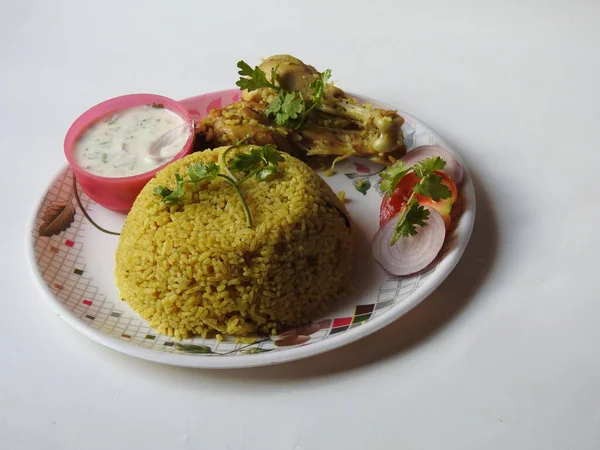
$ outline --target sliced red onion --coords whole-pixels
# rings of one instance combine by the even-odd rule
[[[440,251],[445,240],[446,230],[444,222],[441,216],[436,210],[426,207],[431,212],[425,227],[417,227],[418,234],[414,236],[402,237],[391,247],[390,244],[398,218],[398,214],[380,228],[373,238],[373,256],[382,268],[393,275],[401,276],[413,274],[425,268],[433,261]]]
[[[401,159],[407,168],[427,158],[432,157],[439,156],[446,161],[446,166],[442,171],[452,179],[457,186],[462,182],[464,175],[464,170],[462,166],[450,151],[436,144],[437,145],[426,145],[420,146],[406,153]]]

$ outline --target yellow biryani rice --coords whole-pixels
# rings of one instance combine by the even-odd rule
[[[180,339],[198,335],[206,337],[220,333],[243,336],[256,332],[274,333],[282,327],[302,325],[325,311],[331,302],[348,294],[352,284],[353,238],[347,211],[338,197],[324,181],[304,163],[286,154],[280,166],[281,173],[271,180],[259,182],[253,178],[239,185],[254,220],[253,229],[247,226],[241,201],[231,186],[221,179],[204,184],[198,189],[188,184],[181,204],[167,205],[152,190],[159,185],[174,189],[176,172],[186,178],[188,166],[194,162],[218,162],[218,156],[226,147],[192,154],[167,166],[148,183],[137,198],[122,230],[116,254],[116,282],[123,300],[159,332]],[[249,150],[244,147],[229,154]]]

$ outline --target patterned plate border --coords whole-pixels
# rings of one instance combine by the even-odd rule
[[[328,319],[250,344],[226,342],[214,345],[197,338],[182,343],[178,343],[153,331],[139,318],[123,327],[119,322],[122,311],[115,309],[112,303],[104,309],[105,297],[85,274],[85,263],[80,253],[82,245],[77,231],[89,225],[81,214],[75,214],[75,203],[72,188],[74,182],[71,169],[65,168],[53,181],[49,189],[54,189],[61,176],[67,179],[58,189],[63,190],[54,196],[62,201],[44,204],[44,197],[35,211],[31,222],[32,240],[28,242],[28,250],[33,274],[59,316],[81,333],[106,346],[132,356],[177,366],[220,368],[248,367],[279,363],[299,359],[331,350],[360,339],[384,327],[406,313],[432,293],[450,273],[462,255],[471,235],[475,213],[475,196],[472,181],[463,160],[454,152],[466,171],[462,191],[465,207],[457,227],[452,236],[452,246],[447,246],[434,265],[424,272],[412,277],[390,277],[380,286],[377,302],[355,306],[353,313],[345,316]],[[52,236],[45,245],[39,243],[38,231],[43,218],[41,212],[57,212],[57,207],[63,213],[71,204],[74,209],[70,232]],[[213,97],[219,97],[208,102],[208,108],[221,106],[221,98],[234,101],[240,96],[238,90],[227,90],[183,100],[183,104],[193,105]],[[413,116],[398,110],[408,123],[426,130],[429,139],[453,151],[439,135]],[[40,260],[49,253],[62,256],[72,270],[57,276],[64,267],[57,261],[45,261],[44,270],[40,272]],[[345,175],[351,179],[369,180],[373,174],[362,164],[356,164],[356,173]],[[80,190],[77,202],[82,213],[97,206]],[[361,97],[363,101],[386,108],[398,109],[372,99]],[[200,118],[204,114],[191,106],[189,111]],[[229,356],[252,355],[241,358],[221,358],[215,356]],[[418,135],[411,138],[418,140]]]

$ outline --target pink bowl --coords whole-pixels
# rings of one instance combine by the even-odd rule
[[[85,112],[72,124],[65,137],[64,146],[65,155],[83,190],[90,198],[106,208],[117,212],[127,214],[131,208],[136,197],[149,180],[161,169],[170,163],[189,154],[192,150],[194,138],[194,127],[193,120],[186,108],[174,100],[159,95],[149,94],[132,94],[113,98],[98,104]],[[112,178],[95,175],[85,171],[76,164],[73,154],[77,140],[88,128],[102,118],[122,110],[137,106],[155,103],[160,103],[183,118],[189,126],[190,136],[180,152],[172,159],[163,165],[145,173],[128,177]]]

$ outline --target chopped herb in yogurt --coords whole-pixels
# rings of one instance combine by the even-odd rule
[[[106,177],[127,177],[147,172],[160,166],[172,159],[182,149],[189,137],[189,132],[183,133],[175,140],[161,149],[158,157],[147,153],[151,145],[161,136],[173,129],[179,127],[185,123],[183,118],[166,108],[147,105],[143,105],[124,110],[92,125],[79,139],[75,146],[74,157],[77,164],[82,168],[90,173]]]

